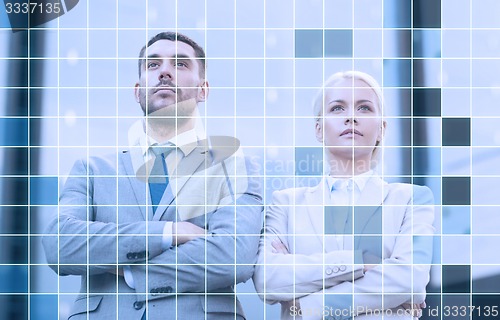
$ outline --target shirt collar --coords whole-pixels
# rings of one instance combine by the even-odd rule
[[[195,129],[192,129],[185,132],[178,134],[167,141],[175,146],[186,156],[190,153],[196,148],[198,141],[198,137]],[[147,156],[151,146],[160,144],[153,138],[143,133],[139,139],[139,143],[142,151],[142,155],[145,157]]]
[[[368,180],[374,175],[374,171],[373,170],[369,170],[369,171],[363,173],[352,177],[353,178],[334,178],[329,175],[327,177],[327,181],[329,189],[329,190],[333,191],[332,189],[337,180],[352,180],[359,191],[362,192]]]

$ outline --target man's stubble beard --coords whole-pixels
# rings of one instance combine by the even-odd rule
[[[153,110],[152,112],[146,113],[146,98],[144,93],[145,89],[140,92],[140,104],[145,116],[149,130],[152,130],[151,134],[155,136],[163,136],[172,134],[176,135],[181,132],[188,130],[195,121],[197,106],[197,100],[194,98],[189,98],[185,100],[178,101],[178,102],[161,107],[149,105],[147,110]],[[179,99],[183,99],[181,95]]]
[[[197,102],[195,98],[183,97],[183,92],[179,89],[177,89],[178,95],[177,94],[179,100],[171,104],[160,106],[154,106],[151,97],[154,93],[149,95],[148,100],[146,100],[145,90],[141,88],[140,95],[140,104],[144,114],[150,124],[154,124],[157,127],[165,126],[172,127],[180,127],[194,117],[195,111],[197,106]],[[148,103],[147,108],[146,107],[146,102]]]

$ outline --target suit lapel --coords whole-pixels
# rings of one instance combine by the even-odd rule
[[[151,218],[153,214],[151,206],[146,206],[146,203],[151,203],[150,197],[147,202],[146,197],[149,197],[149,193],[146,193],[146,186],[144,182],[139,180],[136,176],[132,163],[130,153],[129,151],[123,151],[120,155],[121,160],[127,176],[130,183],[133,191],[136,198],[137,203],[141,211],[144,220],[148,220],[148,214]],[[148,212],[147,214],[146,209]]]

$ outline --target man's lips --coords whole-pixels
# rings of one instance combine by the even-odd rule
[[[345,130],[339,135],[342,136],[349,134],[353,134],[353,133],[358,135],[363,136],[363,134],[357,130],[355,129],[347,129]]]
[[[156,90],[155,88],[154,94],[155,93],[163,91],[167,91],[171,92],[176,93],[176,89],[174,87],[168,86],[159,86],[159,88],[158,86]]]

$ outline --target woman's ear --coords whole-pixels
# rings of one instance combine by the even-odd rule
[[[323,129],[321,123],[320,124],[321,119],[317,119],[315,123],[315,131],[316,139],[319,141],[317,142],[323,143]]]
[[[198,97],[197,102],[203,102],[207,100],[209,92],[209,85],[208,81],[204,80],[203,80],[199,88]]]
[[[381,126],[380,126],[377,138],[377,142],[381,142],[385,134],[386,125],[387,125],[386,121],[382,121]]]

